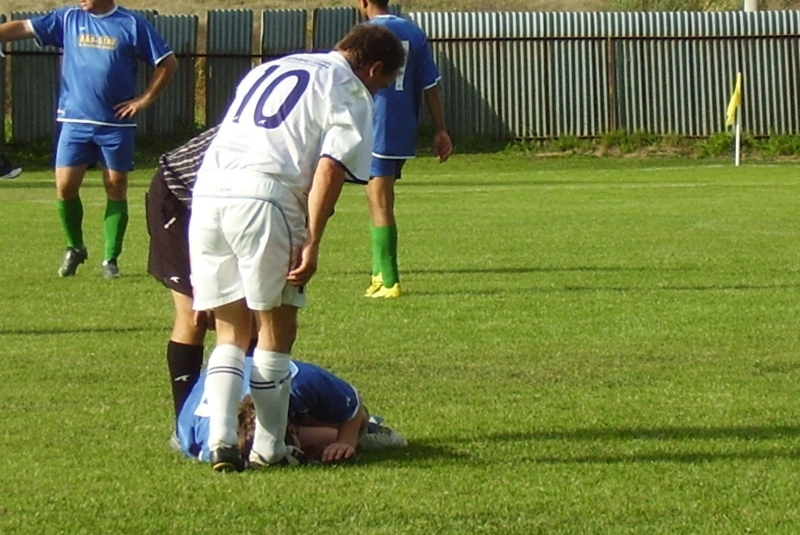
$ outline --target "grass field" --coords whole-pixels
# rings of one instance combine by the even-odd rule
[[[410,438],[404,451],[364,454],[352,465],[219,475],[168,450],[171,408],[164,354],[172,317],[168,292],[147,275],[143,196],[153,169],[144,168],[133,176],[130,229],[118,281],[100,279],[102,191],[96,174],[83,187],[90,260],[71,281],[55,277],[63,246],[49,171],[34,171],[0,185],[0,452],[0,534],[101,533],[428,534],[791,534],[800,531],[800,329],[800,179],[796,165],[743,165],[697,160],[541,159],[509,154],[458,155],[442,166],[427,158],[410,162],[398,187],[402,276],[407,295],[397,301],[375,302],[362,298],[369,267],[368,215],[361,190],[347,186],[323,244],[321,270],[310,286],[310,307],[302,313],[296,356],[326,366],[358,386],[369,407]]]

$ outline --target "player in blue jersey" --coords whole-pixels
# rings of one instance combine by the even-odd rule
[[[371,283],[364,297],[379,298],[395,298],[401,295],[397,255],[398,232],[394,212],[394,184],[401,176],[401,171],[406,160],[416,155],[417,124],[421,102],[424,98],[434,126],[433,151],[442,163],[452,154],[452,142],[447,131],[438,86],[440,79],[439,71],[433,61],[426,35],[416,24],[409,20],[390,14],[387,0],[358,0],[358,9],[371,23],[385,26],[400,38],[407,53],[405,65],[394,82],[376,94],[374,124],[375,141],[369,182],[366,191],[371,218],[372,270]]]
[[[312,364],[298,361],[289,361],[292,378],[289,402],[289,434],[310,459],[317,459],[323,462],[336,462],[352,458],[357,449],[364,450],[407,446],[406,439],[391,429],[380,424],[380,418],[370,418],[356,389],[347,382],[328,371]],[[208,462],[211,457],[208,441],[209,435],[209,409],[205,388],[205,371],[183,403],[177,422],[177,436],[176,447],[189,457]],[[249,392],[250,373],[252,368],[252,358],[246,358],[238,418],[239,451],[246,460],[252,445],[255,423],[255,411]]]
[[[104,221],[105,246],[102,273],[106,278],[119,278],[118,261],[128,220],[127,186],[129,173],[133,168],[135,116],[149,106],[164,88],[177,68],[177,60],[169,47],[144,17],[116,5],[113,0],[81,0],[80,5],[63,7],[30,19],[0,24],[0,42],[34,38],[42,45],[50,45],[63,49],[63,55],[57,119],[62,124],[56,151],[55,174],[58,210],[67,243],[67,249],[58,273],[62,277],[74,276],[78,267],[87,260],[88,255],[83,236],[83,208],[79,192],[88,165],[98,160],[105,168],[103,178],[107,199]],[[155,67],[146,89],[137,96],[137,63],[140,59]]]

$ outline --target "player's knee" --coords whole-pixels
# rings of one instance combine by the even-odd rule
[[[177,315],[174,321],[172,339],[179,342],[191,345],[203,345],[208,326],[204,315],[199,317],[196,322],[193,316]]]

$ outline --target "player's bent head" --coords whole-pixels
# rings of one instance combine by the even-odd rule
[[[380,63],[377,67],[380,74],[386,77],[394,78],[404,64],[405,60],[405,51],[399,39],[391,31],[384,27],[376,24],[363,23],[357,25],[343,38],[337,43],[335,50],[345,53],[354,69],[370,69]]]

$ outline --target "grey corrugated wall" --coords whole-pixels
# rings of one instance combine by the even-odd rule
[[[752,135],[800,134],[799,97],[800,11],[765,11],[710,13],[676,12],[668,13],[411,13],[407,15],[428,33],[434,54],[443,76],[442,89],[448,124],[454,136],[488,136],[498,138],[529,138],[571,136],[599,136],[616,129],[701,137],[724,130],[725,110],[736,72],[744,73],[743,128]],[[205,123],[217,122],[229,103],[238,80],[258,59],[305,49],[329,50],[360,17],[354,8],[315,9],[310,29],[305,10],[265,10],[254,29],[253,12],[242,10],[208,12],[208,45],[201,91],[205,91]],[[26,141],[52,135],[55,97],[58,78],[58,57],[55,51],[38,51],[31,40],[11,44],[12,117],[14,141]],[[181,73],[143,119],[141,132],[162,135],[184,127],[195,95],[181,98],[193,85],[193,55],[202,56],[188,43],[196,33],[197,21],[191,17],[150,15],[173,47],[186,45],[186,57],[181,57]],[[252,36],[261,35],[260,50],[253,51]],[[33,13],[13,13],[12,19],[28,18]]]
[[[208,12],[207,23],[207,55],[205,63],[205,87],[206,119],[209,124],[215,124],[222,119],[233,97],[237,83],[253,66],[252,48],[253,14],[251,10],[216,10]]]
[[[33,39],[8,43],[13,53],[10,72],[11,78],[11,100],[12,140],[17,141],[29,141],[54,137],[55,123],[60,67],[60,56],[57,49],[53,47],[38,48]],[[14,12],[11,20],[25,20],[41,14],[41,12]]]
[[[520,137],[598,136],[615,129],[702,137],[724,129],[725,110],[737,71],[744,74],[742,117],[743,129],[755,135],[798,134],[798,31],[800,14],[796,11],[693,13],[408,13],[427,32],[443,75],[443,91],[448,122],[454,135],[486,135],[503,138]]]
[[[197,53],[198,29],[198,18],[193,15],[160,15],[155,18],[154,23],[155,28],[164,38],[175,53],[179,63],[179,68],[173,78],[156,100],[146,111],[148,128],[139,133],[146,135],[164,136],[176,132],[190,132],[194,129],[196,104],[195,100],[196,80],[196,72],[194,66],[194,59]]]
[[[5,109],[6,94],[5,91],[5,76],[0,76],[0,125],[2,125],[2,129],[0,131],[4,134],[0,136],[0,148],[5,142],[5,116],[6,118]],[[0,73],[4,73],[6,68],[6,61],[4,58],[0,58]],[[6,21],[6,16],[0,13],[0,24]],[[4,44],[0,42],[0,50],[4,50]]]
[[[263,59],[299,52],[307,51],[306,34],[308,23],[307,11],[303,9],[262,10],[261,27],[261,55]]]

